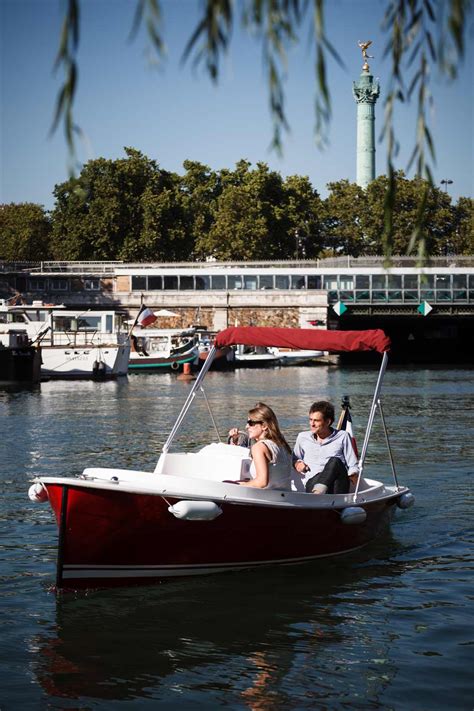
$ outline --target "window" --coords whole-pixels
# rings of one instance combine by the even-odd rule
[[[194,277],[192,276],[181,276],[180,279],[180,289],[183,290],[194,290]]]
[[[452,274],[453,290],[453,299],[456,301],[467,301],[467,296],[468,296],[466,287],[468,280],[468,275],[464,274]]]
[[[351,275],[340,275],[339,279],[340,285],[340,289],[348,290],[354,288],[354,277]]]
[[[340,300],[343,302],[350,302],[354,301],[354,292],[352,291],[340,291]]]
[[[463,274],[455,274],[452,276],[453,282],[453,287],[457,289],[465,289],[466,285],[467,275]]]
[[[330,290],[336,290],[338,287],[337,279],[337,275],[324,275],[323,278],[323,289]]]
[[[451,284],[451,280],[450,275],[437,275],[436,278],[436,288],[439,289],[450,289]]]
[[[163,286],[162,280],[162,276],[149,276],[148,279],[148,290],[154,291],[155,290],[162,290]]]
[[[44,291],[45,287],[45,280],[43,279],[30,279],[29,282],[29,286],[30,290],[35,291]]]
[[[273,289],[273,275],[260,275],[259,280],[259,288],[262,290],[269,290]]]
[[[84,315],[79,317],[58,315],[54,317],[54,328],[59,331],[75,331],[79,330],[84,331],[94,331],[101,330],[101,316]]]
[[[303,276],[292,275],[291,278],[291,289],[295,289],[300,290],[305,289],[305,277]]]
[[[226,288],[226,277],[223,275],[213,275],[211,278],[212,289],[215,290],[225,290]]]
[[[321,289],[321,278],[320,276],[312,275],[308,275],[307,279],[308,289]]]
[[[143,291],[147,289],[147,280],[145,276],[140,276],[134,275],[136,276],[132,276],[132,291]]]
[[[178,288],[178,277],[176,276],[165,276],[163,277],[164,283],[164,289],[167,290],[177,290]]]
[[[404,288],[407,289],[418,289],[418,275],[414,274],[405,274],[404,277]]]
[[[102,318],[101,316],[84,315],[77,319],[80,329],[93,330],[101,330]]]
[[[420,288],[424,289],[428,289],[433,287],[434,285],[434,276],[432,275],[427,275],[424,274],[420,275]]]
[[[243,284],[242,283],[242,276],[240,275],[229,275],[228,278],[228,290],[237,290],[242,289]]]
[[[244,289],[249,290],[255,290],[257,289],[257,285],[258,279],[257,275],[244,275]]]
[[[66,291],[68,288],[68,281],[64,279],[55,279],[50,281],[50,287],[52,291]]]
[[[210,288],[210,277],[208,276],[196,276],[195,279],[195,286],[196,290],[209,290]]]
[[[372,289],[385,289],[386,287],[386,277],[384,274],[380,275],[376,274],[372,275]]]
[[[402,287],[402,276],[400,275],[394,275],[390,274],[387,278],[388,278],[388,288],[391,289],[401,289]]]
[[[275,288],[278,289],[289,289],[290,279],[288,275],[276,275],[275,278]]]
[[[100,280],[96,278],[88,278],[84,279],[84,286],[85,290],[96,291],[100,290]]]
[[[370,276],[368,275],[356,275],[355,278],[356,285],[356,289],[369,289],[370,287]]]
[[[402,275],[396,275],[390,274],[387,276],[388,286],[388,301],[403,301],[402,290]]]

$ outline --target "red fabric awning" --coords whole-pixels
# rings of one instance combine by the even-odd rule
[[[258,327],[230,327],[217,334],[214,342],[217,347],[236,345],[246,345],[317,350],[336,352],[363,351],[374,350],[383,353],[390,349],[390,340],[382,329],[354,331],[326,330],[316,329],[301,329]]]

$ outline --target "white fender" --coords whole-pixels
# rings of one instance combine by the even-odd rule
[[[35,502],[43,502],[47,501],[48,497],[47,492],[43,485],[39,481],[30,486],[28,491],[28,495],[31,500]]]
[[[413,494],[409,491],[407,491],[398,498],[396,503],[399,508],[403,509],[407,509],[411,507],[415,502],[415,498]]]
[[[187,520],[194,520],[209,521],[213,520],[223,513],[222,509],[215,503],[211,501],[198,501],[182,500],[173,505],[168,508],[168,511],[173,514],[176,518]]]
[[[341,513],[341,521],[345,524],[351,525],[356,524],[364,523],[367,517],[366,512],[362,507],[346,507]]]

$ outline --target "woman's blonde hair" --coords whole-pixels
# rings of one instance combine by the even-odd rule
[[[280,430],[278,420],[273,410],[269,406],[259,401],[249,412],[248,415],[250,419],[261,421],[267,426],[268,434],[267,438],[275,442],[286,449],[290,454],[292,450]]]

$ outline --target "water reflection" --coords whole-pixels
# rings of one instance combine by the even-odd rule
[[[50,696],[73,699],[90,698],[112,701],[179,697],[180,689],[186,688],[187,699],[199,700],[200,696],[211,691],[214,699],[224,698],[254,709],[279,708],[289,703],[295,686],[301,699],[324,700],[337,689],[337,699],[344,693],[344,686],[372,696],[382,689],[395,671],[388,660],[391,641],[395,638],[388,625],[390,605],[380,612],[380,600],[393,598],[397,578],[404,572],[404,565],[358,552],[341,560],[283,569],[274,568],[244,575],[224,575],[165,584],[156,588],[98,592],[78,597],[65,595],[57,600],[55,628],[31,638],[30,648],[35,650],[33,670],[43,690]],[[388,534],[370,553],[395,552],[398,547]],[[371,607],[375,599],[379,601],[377,631],[370,625]],[[383,662],[367,663],[374,643]]]
[[[31,503],[26,495],[30,476],[79,473],[86,465],[121,466],[152,469],[189,387],[168,374],[130,377],[117,383],[49,382],[32,391],[0,392],[3,447],[0,465],[0,562],[3,669],[0,698],[13,708],[134,709],[146,705],[169,707],[293,708],[464,709],[472,707],[472,499],[469,495],[474,437],[474,381],[462,370],[389,369],[384,385],[385,410],[400,481],[408,483],[417,497],[416,507],[396,517],[392,535],[370,551],[324,564],[213,577],[167,584],[157,588],[102,592],[57,600],[45,592],[54,579],[57,530],[49,508]],[[244,418],[249,406],[264,396],[275,408],[290,442],[306,424],[308,405],[321,396],[337,402],[344,393],[351,395],[356,436],[361,437],[373,392],[376,370],[293,368],[264,372],[209,373],[205,389],[221,431]],[[174,444],[177,449],[192,449],[215,435],[203,398],[196,398],[185,427]],[[390,477],[383,431],[376,421],[366,463],[376,478]],[[439,434],[446,421],[457,425],[451,436]]]

